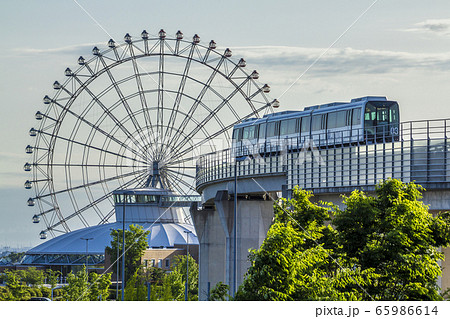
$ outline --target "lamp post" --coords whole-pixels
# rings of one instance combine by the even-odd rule
[[[119,276],[119,266],[120,258],[119,253],[120,255],[119,248],[119,234],[118,230],[117,230],[113,228],[109,229],[112,231],[114,230],[117,231],[117,246],[116,263],[116,302],[118,298],[118,294]]]
[[[121,300],[124,301],[124,297],[125,279],[125,206],[126,200],[127,198],[125,192],[123,195],[123,214],[122,219],[123,217],[122,225],[123,223],[122,228],[123,231],[122,236],[122,283],[121,287],[122,293]]]
[[[186,236],[187,253],[186,254],[186,274],[185,293],[185,301],[188,301],[188,289],[189,271],[189,234],[193,232],[191,231],[185,230]]]
[[[234,220],[233,227],[234,245],[233,278],[232,296],[233,298],[237,289],[237,255],[238,257],[237,248],[237,212],[238,208],[237,206],[238,202],[237,199],[238,195],[237,188],[237,172],[238,162],[242,162],[246,160],[248,156],[244,155],[237,157],[236,155],[235,159],[234,182]]]
[[[79,238],[86,241],[86,263],[85,263],[87,275],[87,283],[89,278],[88,265],[88,244],[89,240],[95,239],[91,237],[89,238]]]

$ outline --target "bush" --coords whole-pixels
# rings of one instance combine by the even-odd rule
[[[0,301],[7,301],[14,300],[14,297],[11,292],[7,287],[0,287]]]
[[[41,296],[44,297],[50,298],[51,296],[51,289],[47,287],[41,287],[40,290]]]

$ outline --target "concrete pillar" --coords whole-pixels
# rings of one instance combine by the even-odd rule
[[[215,200],[215,204],[218,215],[226,237],[226,265],[225,283],[233,288],[233,279],[235,248],[237,251],[237,262],[236,266],[237,282],[236,289],[242,282],[245,274],[250,265],[248,259],[249,249],[258,249],[264,240],[273,218],[273,201],[269,199],[265,200],[261,196],[257,197],[238,197],[237,224],[237,247],[235,247],[235,239],[233,231],[234,223],[234,198],[229,196],[227,191],[218,191]]]
[[[219,281],[225,282],[225,235],[219,219],[218,215],[214,209],[203,209],[199,210],[196,206],[190,208],[199,243],[199,293],[198,291],[199,300],[207,300],[208,296],[208,283],[210,283],[210,287],[214,287]]]

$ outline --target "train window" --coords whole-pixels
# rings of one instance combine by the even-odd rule
[[[291,119],[287,120],[281,121],[280,126],[280,136],[286,135],[293,134],[296,132],[296,127],[297,119]]]
[[[313,115],[312,119],[311,130],[314,131],[321,130],[322,128],[322,116],[321,114],[319,115]]]
[[[234,130],[233,133],[233,140],[240,140],[241,138],[241,134],[242,128],[238,128]]]
[[[252,125],[243,128],[242,139],[247,140],[256,138],[255,137],[255,132],[256,126]]]
[[[259,139],[265,139],[266,131],[266,123],[263,123],[259,125],[259,136],[258,134]]]
[[[373,105],[369,103],[366,104],[365,113],[365,121],[375,121],[376,119],[376,107]]]
[[[337,112],[333,112],[328,114],[327,124],[327,128],[330,129],[336,128],[337,126],[336,127]]]
[[[388,108],[378,108],[377,120],[378,122],[382,122],[387,123],[389,120],[389,112]]]
[[[305,117],[301,118],[301,131],[302,133],[307,132],[311,131],[310,130],[310,117],[308,116],[309,117]]]
[[[277,136],[278,134],[278,123],[280,122],[270,122],[268,123],[267,124],[267,137]]]
[[[398,111],[398,105],[399,104],[395,103],[390,107],[390,122],[393,123],[397,123],[399,122]]]
[[[356,109],[356,108],[351,111],[353,111],[352,116],[352,126],[359,125],[361,124],[361,113],[360,109]]]
[[[344,111],[340,111],[336,112],[336,127],[341,128],[346,126],[346,116],[347,112],[345,109]]]

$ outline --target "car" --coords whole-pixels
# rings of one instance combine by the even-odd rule
[[[50,301],[52,300],[46,297],[32,297],[28,300],[31,301]]]

